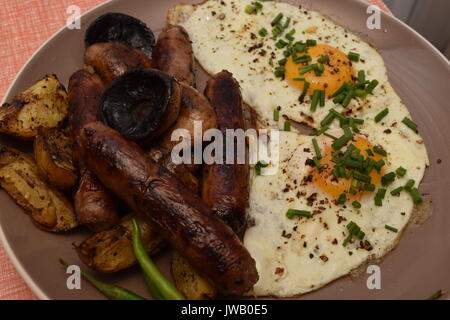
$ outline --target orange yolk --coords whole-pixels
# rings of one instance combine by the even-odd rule
[[[341,178],[336,179],[333,175],[332,171],[333,171],[335,164],[332,160],[332,154],[334,151],[330,145],[323,153],[323,156],[319,163],[325,168],[321,171],[315,169],[313,173],[313,183],[323,191],[336,199],[342,194],[345,193],[348,198],[359,199],[364,192],[359,192],[355,194],[349,193],[351,183],[351,179]],[[361,150],[361,154],[367,157],[366,149],[374,150],[372,145],[365,137],[358,137],[354,143],[355,147]],[[379,185],[381,181],[381,177],[385,174],[383,168],[378,173],[376,169],[372,170],[369,175],[371,178],[371,184]],[[369,157],[378,162],[383,157],[375,153],[374,156]]]
[[[313,70],[301,75],[299,69],[307,65],[302,63],[298,64],[293,61],[292,57],[289,57],[285,66],[286,70],[285,77],[290,84],[303,90],[304,81],[293,80],[296,78],[305,78],[306,81],[310,83],[308,94],[312,94],[316,90],[324,90],[328,96],[334,93],[343,83],[351,81],[353,72],[349,58],[343,53],[334,47],[324,44],[318,44],[315,46],[309,47],[307,53],[297,53],[298,56],[307,55],[311,56],[312,61],[307,64],[315,64],[320,57],[325,56],[329,56],[329,61],[324,64],[324,72],[318,77]]]

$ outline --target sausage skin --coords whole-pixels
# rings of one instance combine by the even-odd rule
[[[235,154],[234,164],[225,164],[225,149],[224,151],[224,164],[218,164],[206,165],[203,167],[202,194],[203,201],[207,204],[240,236],[242,236],[246,226],[247,219],[246,212],[249,190],[248,182],[249,176],[249,166],[246,164],[236,164],[237,151]],[[225,138],[226,129],[245,129],[243,113],[243,102],[238,83],[232,76],[232,74],[226,71],[222,71],[209,80],[205,89],[205,95],[210,101],[216,113],[218,128]]]
[[[175,249],[186,257],[196,269],[218,286],[219,290],[224,294],[241,295],[251,289],[258,279],[255,262],[233,231],[216,216],[211,211],[196,194],[186,188],[175,176],[148,157],[145,152],[137,145],[124,139],[119,133],[99,122],[94,122],[85,126],[77,142],[77,148],[85,160],[88,168],[96,174],[103,183],[120,197],[135,211],[146,215],[157,227],[164,238],[168,240]]]
[[[130,47],[124,43],[116,42],[110,42],[106,43],[96,43],[87,48],[85,54],[84,59],[86,64],[92,66],[99,75],[107,87],[117,78],[127,72],[130,71],[141,68],[148,68],[152,66],[150,60],[141,50]]]
[[[90,229],[95,232],[107,229],[111,227],[117,223],[119,219],[116,202],[114,195],[102,185],[95,175],[85,168],[83,159],[78,152],[73,152],[73,159],[80,172],[80,178],[77,189],[73,194],[74,202],[74,207],[79,223],[85,225]],[[71,138],[73,142],[77,141],[82,127],[86,124],[97,120],[97,115],[101,97],[105,88],[99,76],[95,73],[83,69],[74,73],[69,80],[69,95],[69,130]]]
[[[197,86],[196,85],[194,70],[194,57],[191,42],[188,34],[182,26],[168,25],[159,36],[152,55],[152,61],[153,67],[162,71],[174,77],[179,81],[193,87]]]

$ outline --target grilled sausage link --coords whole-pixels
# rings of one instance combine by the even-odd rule
[[[174,77],[179,81],[193,87],[196,86],[194,70],[194,57],[191,42],[188,34],[182,26],[169,25],[160,34],[152,55],[152,61],[153,67],[162,71]]]
[[[239,236],[242,236],[246,225],[246,212],[249,189],[248,183],[249,175],[249,168],[247,164],[237,164],[237,154],[235,145],[234,160],[234,164],[225,164],[226,157],[224,148],[224,164],[217,164],[207,165],[203,166],[202,197],[203,201],[211,207]],[[225,138],[226,129],[245,129],[243,113],[243,102],[238,83],[228,71],[223,71],[209,80],[205,89],[205,95],[210,101],[216,113],[217,118],[218,128]]]
[[[77,189],[74,193],[74,207],[79,223],[85,225],[90,229],[95,232],[101,231],[111,227],[117,223],[119,219],[118,213],[116,207],[116,201],[113,194],[103,186],[95,176],[85,168],[83,160],[79,153],[73,152],[74,162],[80,171],[81,176]],[[81,128],[86,124],[97,120],[97,115],[100,102],[101,96],[105,88],[101,80],[98,75],[87,70],[82,69],[73,74],[69,81],[69,121],[70,135],[73,142],[77,140],[79,136]]]
[[[86,64],[92,66],[99,75],[107,87],[117,78],[127,72],[140,68],[149,68],[151,64],[150,60],[141,50],[130,47],[124,43],[116,42],[110,42],[106,43],[97,43],[87,48],[85,54],[84,59]]]
[[[88,168],[96,174],[103,183],[125,201],[133,210],[147,215],[150,220],[156,225],[163,237],[168,240],[175,249],[186,257],[196,269],[218,286],[219,290],[225,294],[241,295],[251,289],[258,279],[255,262],[231,229],[215,216],[196,194],[186,188],[178,179],[165,169],[150,159],[139,146],[126,140],[115,131],[99,122],[94,122],[85,126],[77,142],[77,148],[85,160]]]

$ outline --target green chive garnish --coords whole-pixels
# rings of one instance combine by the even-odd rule
[[[412,187],[414,186],[415,182],[413,179],[409,179],[411,180],[408,180],[404,187],[405,190],[410,191],[411,191]]]
[[[338,197],[337,202],[339,204],[344,204],[346,202],[347,198],[348,197],[344,194],[342,194]]]
[[[256,6],[249,5],[247,6],[246,7],[244,11],[246,12],[244,13],[251,14],[257,9]]]
[[[395,181],[396,176],[394,172],[390,172],[386,174],[381,178],[382,185],[385,186],[389,185],[390,184]]]
[[[268,33],[267,29],[263,28],[259,30],[259,34],[261,37],[265,37],[269,34]]]
[[[262,168],[268,167],[268,164],[264,161],[259,161],[255,164],[254,169],[255,167],[255,171],[257,175],[261,175],[261,168]]]
[[[320,96],[319,103],[320,107],[326,106],[325,105],[325,90],[320,90]]]
[[[355,62],[359,62],[360,56],[358,53],[350,52],[349,51],[348,57],[350,60]]]
[[[380,122],[389,112],[389,110],[390,109],[386,108],[385,109],[381,111],[381,112],[376,115],[375,120],[376,123]]]
[[[335,114],[330,111],[326,117],[322,120],[320,124],[322,125],[320,126],[326,126],[330,125],[335,118],[336,117]]]
[[[405,168],[401,167],[400,167],[396,169],[396,174],[401,177],[405,176],[405,175],[407,171]]]
[[[311,102],[310,111],[312,112],[316,111],[320,96],[320,90],[314,90],[314,92],[312,96],[311,97]]]
[[[400,194],[401,191],[403,191],[404,187],[400,186],[402,187],[399,187],[391,191],[390,194],[394,196]]]
[[[388,225],[385,225],[385,229],[386,229],[392,232],[397,233],[398,231],[398,229]]]
[[[365,190],[368,191],[372,192],[375,191],[375,185],[373,184],[366,184],[364,187]]]
[[[319,171],[322,170],[323,167],[322,166],[320,163],[319,159],[317,157],[313,157],[313,159],[312,159],[315,165]]]
[[[316,46],[317,41],[312,39],[307,39],[306,42],[306,46]]]
[[[285,66],[285,65],[287,61],[287,59],[285,58],[278,61],[278,63],[279,65],[284,66]]]
[[[334,140],[337,140],[338,138],[332,135],[327,133],[323,133],[324,135]]]
[[[315,152],[317,159],[319,159],[319,161],[322,157],[319,146],[318,145],[317,140],[318,139],[314,138],[313,137],[312,142]]]
[[[291,122],[288,120],[284,122],[284,131],[291,131]]]
[[[419,190],[417,188],[413,188],[410,190],[410,194],[415,204],[418,204],[422,202],[423,201],[420,194]]]
[[[352,204],[353,207],[357,209],[360,209],[361,207],[361,203],[357,201],[353,201]]]
[[[341,104],[342,104],[343,107],[347,107],[352,99],[353,99],[355,95],[354,90],[349,90],[346,95],[344,99]]]
[[[372,93],[375,88],[380,83],[376,80],[372,80],[367,86],[366,88],[366,92],[370,94],[372,94]]]
[[[279,113],[280,115],[278,108],[277,108],[275,109],[274,110],[274,121],[277,121],[278,123],[279,119]]]
[[[314,133],[314,136],[320,136],[320,135],[325,133],[329,128],[328,126],[325,126],[321,128],[321,129]]]
[[[323,56],[321,56],[317,61],[320,63],[325,63],[329,61],[329,56],[327,55]]]
[[[410,119],[406,117],[402,120],[402,124],[403,123],[412,130],[416,132],[418,127],[419,126]]]
[[[374,146],[373,149],[374,152],[379,154],[383,156],[387,156],[387,152],[385,150],[378,146]]]
[[[368,175],[363,174],[356,172],[353,173],[353,178],[366,183],[370,184],[371,180],[371,177]]]
[[[332,148],[335,150],[339,150],[347,144],[351,139],[350,139],[345,135],[344,135],[335,140],[333,144],[332,143]]]
[[[275,42],[275,46],[279,49],[281,49],[287,46],[288,44],[287,42],[281,39],[276,43]]]
[[[289,209],[286,214],[286,215],[288,219],[292,219],[296,216],[307,217],[307,218],[311,218],[312,216],[311,212],[303,210],[291,209]]]
[[[301,55],[303,56],[299,56],[293,59],[295,63],[299,64],[300,63],[310,62],[312,59],[310,55]]]
[[[283,18],[283,14],[281,13],[279,13],[273,20],[271,23],[272,26],[274,26],[278,24],[281,20]]]

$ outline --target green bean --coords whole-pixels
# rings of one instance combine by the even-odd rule
[[[159,291],[158,289],[149,277],[143,272],[142,274],[143,274],[144,281],[146,285],[148,291],[155,300],[165,300],[163,296]]]
[[[176,288],[161,272],[156,266],[148,255],[146,251],[142,242],[140,229],[137,221],[133,217],[132,221],[133,229],[132,236],[134,253],[144,273],[148,278],[149,281],[154,284],[154,286],[161,295],[165,300],[184,300],[184,297]]]
[[[91,275],[81,270],[81,275],[86,279],[101,292],[109,299],[114,300],[146,300],[146,299],[136,294],[131,291],[126,289],[119,286],[107,284],[97,279]],[[68,267],[69,265],[64,260],[60,258],[59,261],[63,266]]]

